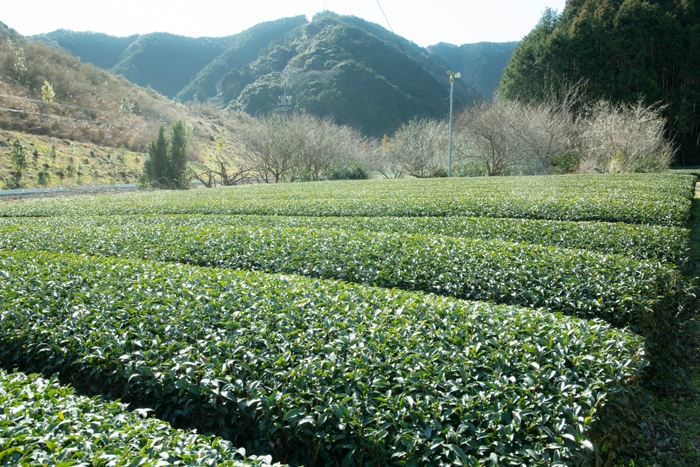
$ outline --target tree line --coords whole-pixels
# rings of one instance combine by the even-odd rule
[[[567,2],[562,14],[547,9],[537,25],[518,45],[504,71],[498,93],[501,98],[529,103],[543,102],[553,96],[560,96],[574,83],[586,81],[588,94],[592,99],[609,101],[613,106],[636,103],[640,99],[646,106],[663,103],[662,114],[668,121],[667,134],[677,142],[679,147],[679,162],[683,165],[700,163],[700,47],[700,5],[694,0],[572,0]]]
[[[607,172],[657,172],[666,169],[673,161],[677,148],[666,134],[666,119],[661,106],[647,106],[641,100],[631,104],[616,104],[603,100],[587,100],[579,84],[562,96],[537,103],[525,103],[515,100],[484,101],[463,110],[455,118],[453,136],[453,174],[457,176],[483,176]],[[235,185],[245,180],[266,183],[368,178],[374,175],[387,178],[413,177],[422,178],[447,176],[448,121],[432,119],[414,119],[402,125],[391,137],[386,136],[380,141],[369,139],[355,129],[303,113],[284,116],[276,113],[254,120],[235,135],[236,148],[226,148],[223,133],[219,135],[213,166],[187,164],[187,128],[179,120],[170,129],[170,138],[162,126],[157,140],[150,143],[145,173],[151,186],[163,188],[187,188],[191,179],[198,179],[204,186]]]

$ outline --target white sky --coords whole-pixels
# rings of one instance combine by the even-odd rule
[[[243,1],[185,0],[0,0],[0,21],[24,35],[32,35],[61,29],[101,32],[117,36],[126,36],[137,33],[164,32],[194,37],[209,36],[214,37],[232,35],[261,22],[303,14],[310,18],[315,14],[325,9],[344,15],[354,15],[379,24],[388,29],[379,3],[396,33],[424,47],[441,41],[459,45],[484,41],[503,42],[520,40],[536,25],[546,7],[562,12],[566,0],[378,0],[249,0]]]

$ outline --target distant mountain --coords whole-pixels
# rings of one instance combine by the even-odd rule
[[[333,117],[337,123],[351,125],[374,137],[393,133],[402,123],[414,118],[445,118],[448,112],[449,82],[447,64],[430,55],[427,51],[404,39],[395,37],[383,28],[355,17],[341,16],[327,12],[315,16],[313,20],[292,31],[260,54],[257,60],[239,69],[233,69],[221,79],[217,97],[227,106],[253,114],[270,112],[278,108],[280,95],[291,96],[291,107],[323,117]],[[475,99],[478,93],[463,82],[458,82],[455,91],[458,108]]]
[[[184,102],[195,100],[203,101],[217,96],[221,79],[233,68],[242,68],[248,64],[257,60],[261,53],[267,49],[271,43],[279,40],[285,35],[307,23],[306,17],[302,15],[259,24],[231,37],[227,47],[214,59],[201,69],[195,78],[177,93],[177,99]]]
[[[41,40],[54,47],[68,50],[75,56],[80,58],[82,62],[91,63],[96,66],[108,70],[118,63],[122,55],[125,51],[138,37],[136,34],[128,37],[117,37],[108,35],[103,33],[87,32],[77,32],[61,29],[50,33],[33,36],[32,39]]]
[[[60,30],[32,37],[68,50],[84,62],[90,63],[116,74],[122,75],[130,81],[143,87],[151,87],[166,96],[172,98],[195,77],[202,68],[223,52],[232,37],[214,38],[191,38],[165,33],[156,33],[119,38],[99,33]]]
[[[472,43],[459,46],[445,43],[440,43],[427,48],[430,52],[439,56],[449,64],[452,70],[461,72],[462,78],[486,97],[492,97],[498,88],[503,71],[518,43],[514,42],[497,43],[490,42]]]
[[[308,21],[304,15],[260,24],[238,34],[223,38],[187,38],[164,33],[118,38],[92,33],[72,33],[63,30],[39,36],[41,40],[69,50],[84,61],[89,61],[142,86],[148,86],[165,95],[184,102],[205,101],[256,115],[278,110],[282,95],[288,95],[286,110],[301,110],[361,129],[365,134],[378,137],[392,133],[403,123],[413,118],[444,118],[448,112],[449,80],[447,70],[454,66],[446,59],[394,34],[380,26],[355,17],[323,12]],[[479,97],[479,92],[462,80],[455,85],[455,104],[458,109]]]

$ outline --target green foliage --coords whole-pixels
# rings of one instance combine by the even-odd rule
[[[480,43],[457,45],[441,43],[428,47],[430,52],[439,56],[449,64],[451,70],[460,72],[464,81],[468,83],[488,99],[494,95],[499,85],[503,71],[519,42],[494,43],[490,42],[480,42]]]
[[[45,171],[39,171],[37,174],[37,181],[40,185],[45,186],[49,185],[51,178],[49,172]]]
[[[61,385],[56,377],[47,380],[38,376],[0,371],[0,404],[5,412],[0,414],[0,428],[4,434],[0,442],[0,465],[57,465],[61,466],[82,465],[106,466],[111,465],[131,465],[216,466],[247,467],[269,465],[265,460],[245,459],[244,450],[235,450],[228,441],[171,428],[167,423],[145,416],[150,411],[128,412],[126,405],[115,402],[102,402],[99,397],[89,398],[76,395],[72,388]]]
[[[170,127],[169,153],[169,164],[167,172],[168,178],[177,189],[188,189],[190,180],[187,174],[187,163],[189,159],[188,154],[188,144],[189,136],[188,131],[181,119],[179,120]]]
[[[357,164],[352,163],[344,166],[332,168],[327,177],[330,180],[362,180],[371,178],[366,168]]]
[[[630,0],[610,2],[601,0],[568,2],[561,14],[546,10],[540,22],[515,50],[504,72],[498,96],[511,100],[540,101],[553,97],[559,97],[563,90],[576,83],[585,82],[585,90],[590,98],[607,100],[615,104],[635,104],[641,96],[646,106],[658,103],[665,105],[664,115],[669,123],[668,133],[680,143],[682,156],[686,163],[700,160],[697,138],[700,133],[700,117],[695,110],[700,102],[700,89],[696,78],[700,65],[698,34],[700,27],[700,10],[691,2],[673,2]]]
[[[230,37],[230,41],[222,52],[203,67],[192,81],[180,90],[175,97],[181,101],[190,101],[198,91],[206,93],[202,96],[209,99],[218,95],[217,85],[227,83],[223,79],[228,73],[234,69],[240,70],[257,59],[261,52],[265,50],[270,44],[281,39],[285,35],[309,22],[305,16],[301,15],[296,17],[284,18],[274,21],[261,23],[240,33]],[[221,90],[227,90],[226,85]],[[227,99],[226,104],[232,99]],[[253,81],[248,81],[246,85]],[[238,93],[233,97],[238,97]]]
[[[22,203],[0,203],[0,216],[112,215],[123,214],[183,214],[187,213],[287,215],[294,216],[354,216],[443,217],[447,216],[517,218],[578,221],[599,221],[672,226],[682,226],[688,218],[688,212],[697,177],[689,174],[629,174],[511,177],[485,177],[437,179],[381,180],[325,182],[310,184],[287,184],[263,185],[224,189],[205,193],[201,190],[193,190],[186,194],[155,192],[114,198],[29,200]]]
[[[170,137],[166,139],[164,126],[160,127],[157,140],[149,142],[149,157],[145,162],[144,171],[148,181],[153,187],[179,189],[188,189],[190,180],[187,171],[187,163],[189,159],[187,152],[189,135],[183,121],[179,120],[170,127]]]
[[[360,230],[381,233],[420,235],[436,235],[459,238],[473,238],[487,240],[500,240],[513,243],[524,243],[561,248],[586,250],[597,253],[621,255],[634,259],[657,261],[683,267],[687,265],[689,250],[688,229],[677,227],[634,225],[617,222],[583,222],[477,217],[322,217],[243,215],[184,214],[161,216],[157,215],[119,216],[14,218],[0,218],[0,229],[19,224],[28,238],[41,238],[43,233],[50,238],[56,230],[68,232],[75,228],[100,230],[105,227],[138,231],[142,226],[160,225],[200,227],[209,224],[216,226],[233,226],[250,229],[260,228],[313,229],[355,231]],[[18,237],[16,233],[8,234],[7,240]],[[0,245],[8,244],[0,240]]]
[[[134,35],[125,37],[117,37],[108,35],[103,33],[89,32],[79,32],[60,29],[49,33],[32,36],[33,39],[42,41],[51,46],[55,47],[59,47],[69,51],[75,56],[80,58],[83,63],[91,63],[100,68],[107,70],[115,66],[119,61],[120,57],[131,43],[135,41],[138,36]]]
[[[591,457],[599,440],[586,436],[609,405],[635,387],[644,364],[642,342],[626,331],[612,329],[598,321],[581,321],[544,312],[320,281],[172,265],[63,255],[14,252],[1,254],[0,353],[4,364],[72,377],[74,384],[126,400],[134,407],[149,407],[168,421],[226,435],[237,445],[300,465],[392,465],[515,464],[576,463]]]
[[[156,261],[173,261],[205,266],[260,270],[273,273],[293,273],[384,287],[430,292],[465,299],[543,308],[585,318],[601,318],[617,326],[629,326],[645,335],[664,326],[665,304],[685,299],[675,286],[680,274],[672,268],[653,262],[636,261],[620,257],[492,240],[460,239],[447,237],[297,228],[263,228],[217,227],[203,219],[204,223],[176,228],[166,221],[136,228],[128,223],[123,229],[107,226],[93,228],[76,226],[61,233],[48,229],[11,229],[3,234],[2,246],[6,249],[64,251],[90,255],[115,256]]]
[[[42,86],[41,90],[41,94],[42,102],[46,104],[52,103],[55,96],[55,92],[52,85],[49,81],[45,80]]]
[[[133,83],[145,87],[151,87],[169,98],[173,98],[198,75],[202,68],[224,51],[232,39],[231,37],[211,38],[207,37],[197,38],[184,37],[166,33],[152,33],[136,36],[132,36],[131,41],[120,57],[118,61],[110,67],[110,72],[121,75]]]
[[[26,148],[22,145],[18,138],[15,138],[13,141],[12,146],[9,152],[9,156],[12,167],[17,174],[18,174],[18,178],[21,178],[22,172],[26,169],[28,165],[27,158],[27,152]]]
[[[27,151],[17,137],[13,141],[12,145],[8,152],[9,161],[13,171],[10,175],[10,180],[5,182],[5,186],[10,189],[23,188],[22,180],[23,172],[28,166],[27,155]]]
[[[552,169],[553,173],[560,174],[566,174],[575,173],[579,167],[580,161],[580,154],[574,151],[570,151],[561,154],[555,157],[552,162]]]
[[[185,192],[149,192],[134,195],[1,203],[0,214],[24,217],[0,219],[0,356],[3,366],[57,375],[86,392],[122,398],[134,408],[146,407],[174,425],[222,435],[249,451],[296,465],[569,465],[611,461],[634,437],[637,386],[648,355],[647,383],[664,384],[677,377],[686,325],[697,313],[696,291],[678,278],[687,256],[689,200],[698,178],[694,175],[628,175],[485,178],[346,182],[248,186]],[[231,270],[239,267],[344,280],[336,282]],[[492,302],[467,302],[436,294],[470,297]],[[495,302],[545,307],[520,308]],[[400,288],[437,293],[403,292]],[[348,281],[384,286],[351,285]]]

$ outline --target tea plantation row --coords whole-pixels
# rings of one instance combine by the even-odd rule
[[[8,250],[35,250],[58,251],[159,261],[173,261],[196,265],[257,270],[274,273],[288,273],[348,281],[377,286],[429,292],[465,299],[543,308],[585,318],[601,318],[618,327],[630,326],[643,334],[654,332],[666,335],[670,321],[685,298],[680,287],[676,287],[679,276],[678,271],[669,265],[589,252],[506,242],[436,236],[389,234],[377,232],[290,228],[265,228],[223,227],[215,225],[176,226],[165,222],[114,227],[108,225],[74,226],[62,229],[17,226],[0,229],[0,248]]]
[[[5,226],[21,227],[29,235],[36,236],[31,232],[49,229],[53,232],[58,232],[76,227],[111,226],[137,231],[149,225],[188,226],[211,226],[294,228],[298,227],[314,229],[365,230],[373,232],[448,236],[525,243],[574,249],[585,249],[593,252],[622,255],[637,259],[647,259],[682,265],[686,260],[689,249],[688,228],[603,222],[569,221],[452,216],[448,217],[354,217],[231,215],[212,215],[190,214],[186,215],[152,215],[100,216],[29,218],[0,218],[0,227]]]
[[[228,441],[173,429],[165,422],[152,418],[144,418],[136,413],[127,411],[124,405],[114,402],[109,403],[76,395],[73,389],[61,385],[56,378],[47,380],[36,375],[27,375],[0,370],[0,431],[0,465],[15,466],[51,466],[64,467],[89,465],[97,467],[123,465],[134,465],[146,467],[165,466],[206,466],[247,467],[270,465],[266,460],[243,460],[245,452],[234,448]]]
[[[626,223],[681,226],[687,220],[691,194],[694,188],[695,177],[691,175],[665,175],[633,174],[632,175],[488,178],[468,180],[469,189],[465,191],[463,179],[356,181],[318,184],[288,184],[238,187],[213,190],[192,190],[185,194],[174,192],[152,192],[147,194],[95,197],[90,200],[48,199],[0,205],[0,216],[24,216],[150,214],[200,213],[205,214],[247,214],[309,216],[386,216],[419,217],[464,216],[566,220],[594,220]]]
[[[575,465],[615,454],[634,421],[626,400],[634,395],[651,355],[653,368],[660,368],[660,356],[673,355],[681,326],[698,307],[679,272],[687,257],[689,201],[696,178],[688,175],[627,175],[598,177],[545,177],[316,183],[71,199],[52,199],[0,204],[0,216],[17,216],[0,220],[0,357],[3,367],[54,375],[85,393],[121,398],[133,407],[149,408],[176,426],[221,435],[247,451],[295,465]],[[243,459],[219,438],[204,438],[182,431],[167,432],[174,444],[165,445],[157,422],[139,438],[131,429],[153,421],[118,414],[125,426],[113,430],[120,443],[111,452],[124,452],[103,464],[94,459],[107,449],[96,443],[87,465],[163,465],[196,459],[217,463]],[[84,462],[81,450],[51,449],[56,431],[47,424],[49,444],[34,443],[30,435],[0,439],[37,458]],[[0,396],[18,383],[39,401],[57,385],[34,384],[18,376],[0,379]],[[298,274],[357,282],[363,285],[232,270],[236,268]],[[492,302],[475,302],[367,285],[426,291]],[[21,451],[1,447],[0,462],[15,463]],[[147,446],[163,447],[159,458]],[[88,412],[98,414],[104,409],[93,405]],[[180,457],[180,440],[189,440]],[[129,457],[137,445],[140,458]]]
[[[645,364],[641,338],[598,321],[585,321],[537,310],[466,302],[448,298],[307,279],[170,264],[47,253],[7,252],[0,254],[0,320],[0,358],[5,366],[49,374],[56,372],[82,390],[121,398],[135,407],[152,407],[158,415],[177,424],[223,435],[252,452],[273,454],[276,460],[309,465],[363,464],[430,465],[557,465],[593,455],[592,426],[614,420],[609,409],[635,385]]]

